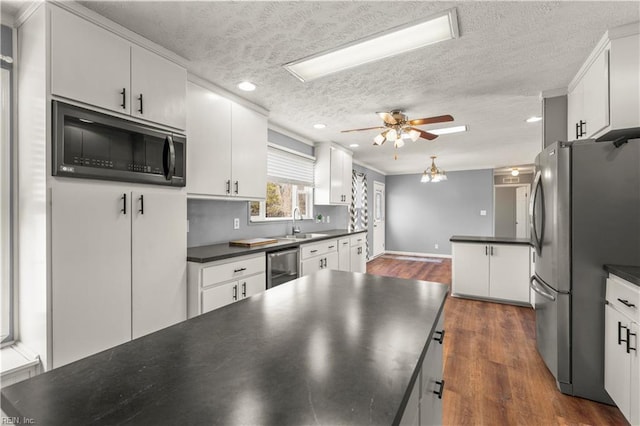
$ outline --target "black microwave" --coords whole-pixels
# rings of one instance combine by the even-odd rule
[[[52,107],[52,174],[56,176],[73,177],[119,181],[182,187],[186,185],[186,136],[144,125],[124,119],[104,114],[54,100]]]

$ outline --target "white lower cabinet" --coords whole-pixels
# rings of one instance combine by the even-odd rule
[[[186,195],[178,190],[133,189],[125,185],[111,185],[71,182],[56,184],[51,191],[51,283],[52,367],[58,367],[186,319]]]
[[[454,242],[452,246],[453,259],[452,276],[452,292],[456,295],[472,296],[510,301],[529,304],[530,249],[528,245],[514,244],[494,244]]]
[[[444,326],[444,312],[442,312],[438,320],[432,339],[428,344],[428,349],[420,369],[418,377],[411,392],[400,423],[402,425],[418,425],[423,426],[442,425],[442,401],[445,383],[443,377],[443,344],[445,335]]]
[[[638,309],[640,298],[640,288],[629,283],[614,275],[610,275],[607,280],[605,318],[605,388],[627,420],[633,425],[640,424],[640,357],[638,353],[638,339],[640,316]]]
[[[266,289],[266,261],[264,253],[260,253],[205,263],[188,262],[188,314],[189,318],[211,311],[259,293]]]
[[[332,239],[314,243],[304,244],[300,246],[300,276],[308,275],[323,269],[339,269],[340,262],[338,252],[338,239]]]
[[[366,252],[365,248],[366,238],[366,234],[363,233],[350,237],[351,252],[350,255],[350,272],[357,272],[366,273]]]
[[[338,270],[345,271],[351,271],[351,246],[349,238],[342,238],[338,240],[338,253],[339,259]]]

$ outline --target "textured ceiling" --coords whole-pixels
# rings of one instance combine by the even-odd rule
[[[539,91],[566,87],[597,42],[608,28],[640,20],[640,8],[638,2],[353,2],[154,2],[84,1],[83,5],[188,59],[194,73],[269,110],[271,122],[314,141],[333,141],[346,146],[355,142],[354,158],[390,174],[421,172],[429,162],[429,155],[438,155],[437,164],[446,170],[489,168],[531,163],[541,145],[541,123],[527,124],[526,117],[540,114]],[[453,7],[457,9],[461,37],[305,83],[300,82],[280,66],[285,63],[412,21],[421,19]],[[375,112],[402,108],[411,119],[451,113],[457,124],[467,124],[471,130],[464,134],[444,135],[431,142],[421,139],[398,150],[398,160],[394,160],[393,146],[374,147],[371,142],[377,131],[343,134],[339,130],[380,125]],[[258,84],[258,91],[247,93],[239,91],[235,84],[246,79]],[[327,129],[315,130],[313,123],[326,123]]]

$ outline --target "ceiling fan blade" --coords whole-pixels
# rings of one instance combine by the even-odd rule
[[[386,127],[377,126],[375,127],[374,127],[355,129],[345,130],[341,131],[341,133],[352,132],[356,131],[360,131],[376,129],[383,129]]]
[[[432,140],[438,137],[439,136],[432,133],[427,132],[417,128],[411,127],[411,129],[419,132],[421,137],[428,140]]]
[[[455,119],[450,115],[440,115],[442,116],[437,116],[431,117],[412,120],[411,119],[408,123],[413,126],[419,125],[430,124],[445,122],[453,121]]]
[[[388,112],[376,112],[385,123],[393,125],[397,124],[397,120]]]

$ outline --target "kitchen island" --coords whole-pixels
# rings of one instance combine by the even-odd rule
[[[395,424],[441,416],[441,405],[432,399],[442,396],[442,359],[432,355],[441,354],[443,306],[449,286],[435,283],[329,270],[323,271],[294,280],[246,299],[2,389],[2,409],[9,416],[32,419],[38,424],[55,425],[86,424]]]

